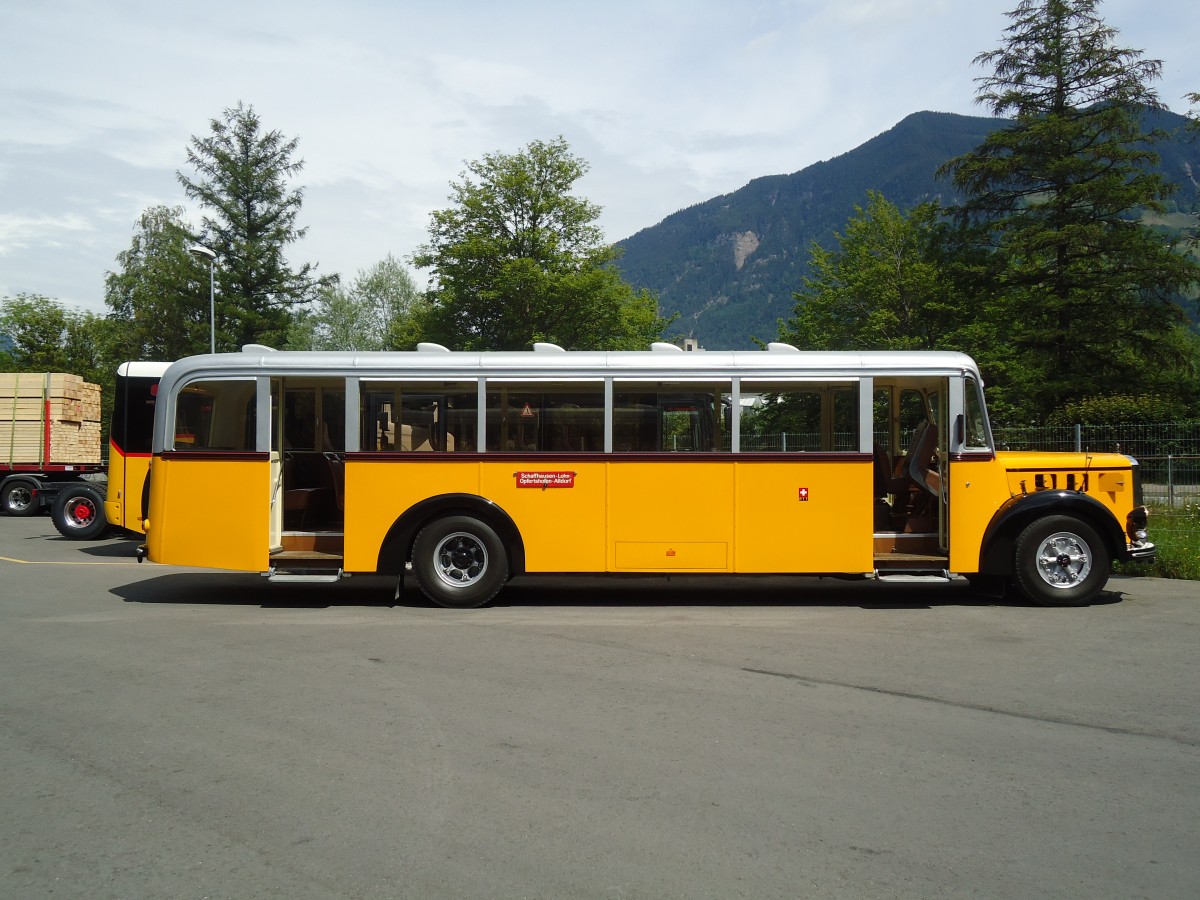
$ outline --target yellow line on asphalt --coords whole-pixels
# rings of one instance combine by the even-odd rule
[[[89,566],[118,565],[127,565],[129,562],[107,561],[33,561],[0,556],[0,561],[22,564],[41,565]]]

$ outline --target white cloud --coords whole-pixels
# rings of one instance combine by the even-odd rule
[[[94,225],[78,213],[59,216],[23,216],[0,213],[0,256],[6,255],[40,245],[59,246],[74,233],[95,231]]]
[[[999,44],[1012,0],[762,0],[739,4],[709,0],[615,0],[602,6],[541,0],[418,2],[282,0],[254,3],[213,0],[199,8],[116,0],[99,7],[88,0],[59,0],[54,5],[0,4],[0,33],[22,37],[8,45],[0,83],[0,293],[37,292],[100,308],[104,273],[129,243],[137,217],[148,205],[186,203],[174,173],[184,168],[187,141],[239,100],[254,104],[266,127],[299,137],[306,199],[301,221],[310,234],[290,255],[350,276],[389,254],[403,257],[423,241],[430,211],[441,206],[464,161],[562,134],[592,166],[579,190],[606,210],[601,223],[610,239],[621,239],[681,208],[736,189],[755,177],[792,171],[847,151],[921,108],[975,114],[972,57]],[[1163,99],[1200,87],[1198,18],[1184,0],[1164,0],[1150,17],[1136,0],[1111,0],[1100,9],[1130,44],[1166,61]]]

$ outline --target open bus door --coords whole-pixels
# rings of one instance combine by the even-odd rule
[[[269,543],[271,577],[279,579],[324,580],[324,571],[340,572],[343,558],[345,434],[345,378],[296,376],[270,379],[271,421]]]

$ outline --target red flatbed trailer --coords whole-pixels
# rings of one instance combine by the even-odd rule
[[[64,373],[2,373],[0,377],[0,511],[17,516],[32,515],[49,506],[63,488],[103,476],[106,468],[100,453],[100,389],[77,376]]]

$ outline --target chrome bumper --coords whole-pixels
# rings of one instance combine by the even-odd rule
[[[1146,561],[1155,559],[1157,554],[1157,546],[1149,541],[1136,544],[1127,544],[1125,551],[1121,558],[1124,561]]]

